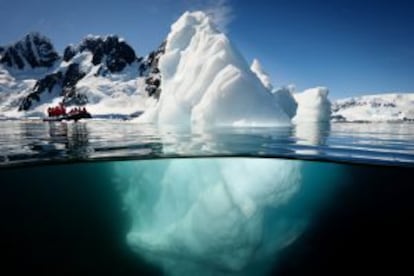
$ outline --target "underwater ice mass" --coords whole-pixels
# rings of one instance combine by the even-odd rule
[[[308,201],[298,197],[302,188],[303,180],[303,162],[295,160],[235,158],[210,158],[208,159],[171,159],[116,163],[114,168],[120,182],[124,188],[124,200],[126,208],[132,219],[132,226],[127,236],[127,243],[137,253],[151,262],[162,267],[167,274],[178,275],[243,274],[254,269],[256,276],[259,271],[266,273],[265,261],[275,257],[276,253],[290,244],[304,231],[307,221]],[[319,193],[314,185],[315,193]]]

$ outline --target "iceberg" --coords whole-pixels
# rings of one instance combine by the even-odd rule
[[[294,97],[298,105],[296,114],[293,120],[295,123],[308,122],[326,122],[330,121],[331,113],[331,104],[328,98],[329,90],[325,87],[317,87],[315,88],[308,89],[300,93],[294,94]]]
[[[292,215],[289,209],[301,187],[301,161],[290,160],[247,159],[213,158],[209,159],[172,159],[131,162],[115,165],[115,170],[125,186],[124,201],[127,209],[132,218],[132,227],[127,236],[127,242],[132,249],[151,262],[161,266],[169,275],[217,275],[245,272],[255,266],[262,268],[262,262],[271,258],[281,249],[293,242],[302,232],[306,224],[305,217]]]
[[[159,59],[159,67],[161,74],[161,95],[158,103],[146,110],[136,121],[141,122],[152,122],[161,125],[177,124],[186,125],[195,125],[203,127],[218,126],[271,126],[288,125],[290,120],[268,89],[266,89],[258,78],[250,69],[247,63],[225,35],[219,32],[205,13],[201,12],[185,12],[172,26],[166,41],[165,54]]]

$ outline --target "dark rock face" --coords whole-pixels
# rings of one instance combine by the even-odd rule
[[[67,105],[77,104],[78,105],[86,104],[87,100],[86,96],[77,94],[76,91],[76,86],[77,82],[85,76],[85,73],[81,71],[78,63],[70,64],[65,74],[60,71],[50,74],[36,82],[32,92],[27,96],[23,99],[19,107],[19,111],[30,109],[34,101],[39,102],[41,94],[46,92],[51,93],[54,87],[61,88],[60,96],[64,96],[63,103]]]
[[[60,84],[62,77],[62,72],[58,72],[56,73],[50,74],[45,77],[44,78],[37,81],[33,89],[33,90],[34,91],[24,98],[20,104],[19,109],[19,111],[26,110],[27,110],[32,106],[32,102],[35,101],[40,101],[40,94],[46,91],[50,94],[55,86]]]
[[[87,51],[91,52],[93,56],[92,61],[93,65],[97,65],[102,64],[103,70],[108,69],[112,73],[120,72],[128,65],[137,60],[135,52],[127,43],[120,39],[116,36],[110,36],[106,37],[88,37],[83,40],[77,47],[69,46],[65,49],[64,56],[64,61],[70,61],[77,52],[82,52]]]
[[[139,69],[140,71],[140,76],[144,76],[153,73],[159,73],[158,65],[160,57],[165,53],[165,48],[166,44],[165,40],[158,48],[157,50],[151,52],[141,64]]]
[[[71,87],[75,86],[77,82],[85,76],[85,73],[81,72],[79,66],[79,64],[75,63],[71,63],[73,64],[70,64],[63,79],[63,87]]]
[[[76,54],[76,48],[72,45],[70,45],[66,47],[64,51],[63,60],[67,62],[73,58]]]
[[[79,80],[83,78],[86,74],[80,70],[79,66],[80,65],[76,63],[72,63],[68,68],[62,82],[62,91],[61,93],[64,98],[63,103],[67,105],[75,104],[78,105],[86,104],[87,100],[86,96],[82,95],[76,93],[76,85]]]
[[[158,49],[150,53],[146,59],[146,60],[142,62],[139,68],[140,72],[140,76],[146,76],[145,82],[147,87],[145,89],[148,95],[157,99],[159,98],[161,91],[160,87],[161,83],[161,78],[160,71],[158,67],[159,60],[161,56],[165,53],[166,42],[163,42]]]
[[[55,62],[59,59],[59,56],[55,50],[49,39],[37,33],[32,33],[27,35],[21,40],[12,45],[5,47],[3,47],[2,56],[0,60],[0,63],[5,65],[11,68],[24,69],[28,66],[32,68],[43,67],[49,67],[53,66]]]

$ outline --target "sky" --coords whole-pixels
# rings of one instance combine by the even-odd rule
[[[298,91],[317,86],[327,86],[331,92],[330,96],[334,99],[363,94],[394,92],[414,92],[414,1],[408,0],[218,0],[84,0],[61,1],[53,0],[0,0],[0,45],[6,45],[19,39],[29,32],[36,31],[49,37],[58,51],[62,52],[65,46],[71,43],[75,44],[88,34],[101,35],[116,34],[122,37],[142,56],[154,49],[165,39],[173,22],[186,10],[203,10],[208,12],[250,64],[253,58],[257,58],[271,78],[275,87],[294,84]]]

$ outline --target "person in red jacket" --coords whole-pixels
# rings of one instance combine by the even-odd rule
[[[66,110],[62,102],[60,102],[58,108],[58,116],[63,115],[67,114],[66,113]]]

